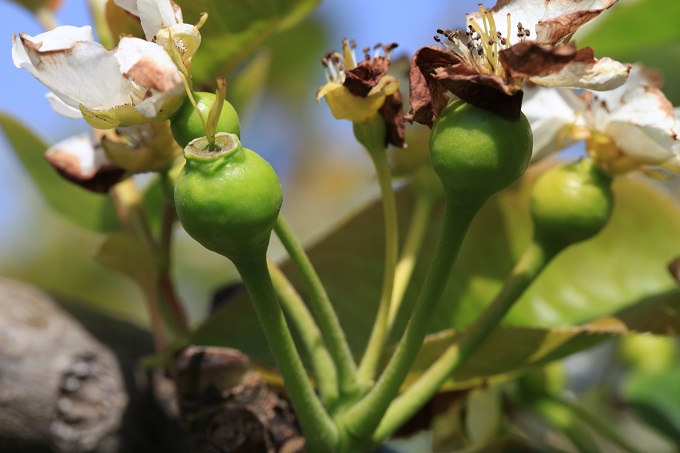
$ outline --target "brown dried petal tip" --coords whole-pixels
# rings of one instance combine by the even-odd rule
[[[80,162],[76,156],[67,152],[62,152],[58,150],[54,150],[44,155],[45,159],[51,164],[62,177],[90,191],[100,193],[106,193],[116,184],[121,180],[125,173],[125,171],[113,164],[109,163],[99,166],[92,171],[86,173],[82,171]]]
[[[499,58],[507,74],[511,77],[519,77],[524,78],[550,75],[560,72],[566,65],[574,63],[595,63],[593,48],[585,47],[577,50],[573,44],[566,44],[555,47],[548,47],[540,45],[532,41],[523,41],[499,52]]]
[[[404,128],[405,122],[403,110],[403,102],[401,93],[398,90],[393,94],[385,98],[385,102],[379,111],[384,120],[386,127],[386,145],[391,144],[397,147],[403,148],[406,147],[405,143]]]
[[[344,85],[353,95],[361,97],[366,97],[372,88],[376,86],[382,77],[386,76],[389,66],[389,60],[384,57],[377,57],[372,59],[360,62],[356,67],[346,72]]]
[[[505,79],[495,75],[482,74],[471,67],[459,56],[436,47],[426,47],[419,50],[412,60],[410,73],[411,89],[411,108],[407,119],[431,126],[434,118],[438,116],[448,103],[448,90],[467,103],[512,119],[519,119],[523,92],[512,87]]]
[[[409,73],[410,88],[409,109],[406,120],[410,122],[417,122],[431,127],[434,117],[438,117],[448,103],[449,97],[446,90],[433,76],[433,68],[451,65],[454,61],[454,55],[435,47],[423,47],[417,51],[411,59]]]

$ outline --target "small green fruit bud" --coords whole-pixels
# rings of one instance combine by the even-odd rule
[[[282,201],[282,191],[277,175],[269,164],[253,151],[241,147],[238,137],[234,134],[218,133],[215,138],[216,151],[211,151],[207,139],[203,138],[192,141],[185,149],[186,164],[178,178],[175,189],[175,200],[178,217],[188,234],[208,249],[221,254],[234,261],[248,259],[254,255],[266,253],[272,229],[278,217]]]
[[[179,145],[184,148],[188,145],[191,140],[205,136],[206,134],[203,124],[195,108],[191,102],[187,97],[183,104],[171,119],[171,129],[173,136]],[[225,100],[217,124],[216,132],[224,132],[234,134],[240,137],[240,125],[238,116],[235,110],[231,104]],[[215,93],[203,92],[194,92],[192,95],[205,121],[207,121],[210,109],[215,101],[216,97]]]
[[[434,122],[430,139],[430,153],[433,166],[446,189],[453,196],[471,198],[475,201],[482,202],[515,182],[523,175],[530,161],[532,149],[532,134],[530,126],[524,114],[516,121],[462,102],[454,102],[445,108],[440,117]]]
[[[613,207],[614,199],[611,189],[611,178],[600,170],[590,159],[583,159],[571,164],[557,166],[549,170],[539,178],[532,189],[531,200],[531,211],[535,228],[535,236],[546,245],[560,249],[595,236],[607,223]]]

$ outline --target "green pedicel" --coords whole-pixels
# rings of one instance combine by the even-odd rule
[[[512,184],[523,175],[531,158],[532,138],[530,126],[524,115],[515,121],[461,102],[454,102],[448,106],[434,123],[430,143],[430,151],[433,167],[444,185],[447,202],[441,233],[432,262],[418,300],[398,347],[377,382],[364,398],[338,417],[343,441],[341,451],[348,452],[370,447],[370,439],[386,411],[394,400],[421,346],[433,313],[438,304],[453,265],[470,223],[478,211],[491,196]]]

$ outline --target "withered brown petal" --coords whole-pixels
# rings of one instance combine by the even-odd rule
[[[465,102],[478,107],[515,120],[520,117],[523,94],[521,90],[513,91],[503,78],[498,76],[479,73],[465,63],[461,63],[444,69],[436,73],[435,77],[443,86]]]
[[[573,44],[566,44],[555,47],[546,47],[531,41],[523,41],[499,52],[499,58],[504,69],[509,76],[525,78],[537,76],[543,76],[558,73],[567,65],[574,62],[587,63],[595,63],[594,52],[592,48],[586,47],[577,50]]]
[[[385,102],[379,111],[384,120],[386,127],[386,141],[385,145],[391,144],[397,147],[403,148],[405,145],[404,128],[405,122],[403,110],[403,101],[401,93],[397,90],[394,94],[386,97]]]
[[[354,95],[362,97],[366,97],[372,88],[376,86],[381,78],[386,75],[389,67],[389,60],[384,57],[377,57],[359,63],[356,67],[346,72],[344,86]]]
[[[536,24],[536,30],[538,37],[541,42],[554,45],[565,37],[572,35],[581,27],[597,17],[604,11],[612,6],[619,0],[607,0],[602,2],[596,7],[584,5],[584,8],[594,8],[592,9],[584,9],[568,12],[546,20],[540,21]],[[555,10],[559,8],[558,4]]]
[[[410,71],[411,91],[411,106],[407,119],[431,126],[434,117],[438,117],[448,102],[447,90],[464,101],[477,107],[485,109],[506,117],[515,119],[520,117],[522,95],[521,91],[513,90],[503,78],[493,75],[481,74],[467,64],[462,58],[455,54],[436,47],[426,47],[419,50],[413,58]]]
[[[83,173],[77,157],[72,154],[56,150],[44,155],[45,159],[49,162],[62,177],[90,191],[100,193],[106,193],[117,183],[121,180],[126,171],[115,165],[110,163],[97,167],[95,171],[88,173]]]
[[[446,90],[433,76],[433,72],[436,68],[449,66],[459,61],[458,57],[437,47],[431,46],[419,49],[411,59],[409,72],[410,90],[409,102],[410,106],[409,111],[405,119],[410,122],[417,122],[431,127],[434,117],[438,117],[448,103],[449,97]]]

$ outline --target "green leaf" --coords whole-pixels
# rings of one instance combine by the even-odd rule
[[[519,371],[531,366],[544,364],[567,356],[595,345],[604,340],[634,332],[645,332],[660,335],[671,333],[677,335],[680,331],[676,330],[680,325],[680,291],[673,291],[641,302],[620,312],[577,327],[544,329],[508,326],[499,327],[482,343],[474,354],[443,389],[447,390],[473,387],[481,384],[484,380],[494,377],[507,378],[507,374]],[[442,354],[446,348],[458,340],[459,333],[449,330],[432,335],[427,338],[411,371],[409,380],[413,380]],[[654,316],[666,312],[665,316]]]
[[[0,128],[4,133],[27,174],[32,178],[36,186],[48,204],[64,217],[82,227],[95,232],[107,232],[117,230],[120,226],[111,196],[97,194],[86,190],[62,178],[44,158],[44,153],[48,147],[34,132],[8,114],[0,113]]]
[[[652,47],[680,37],[680,30],[677,26],[677,19],[680,14],[680,3],[674,0],[622,0],[605,12],[588,28],[581,33],[578,38],[578,44],[591,46],[596,50],[598,55],[604,55],[612,57],[612,53],[636,51],[643,49],[647,51]]]
[[[201,13],[207,12],[210,16],[201,30],[202,44],[192,63],[192,76],[197,84],[209,82],[217,76],[228,73],[257,46],[264,42],[271,35],[291,27],[298,23],[313,11],[319,5],[319,0],[269,0],[265,1],[247,0],[186,0],[176,2],[182,7],[185,23],[196,23]]]
[[[629,373],[621,389],[622,395],[624,400],[644,422],[669,438],[676,445],[680,445],[680,367],[676,366],[663,371],[651,372],[640,371]]]
[[[143,244],[139,240],[127,233],[120,232],[109,235],[104,241],[94,256],[95,260],[102,265],[131,279],[146,295],[155,293],[158,279],[156,262],[153,253]]]
[[[479,368],[463,368],[459,379],[471,379],[476,376],[509,372],[533,364],[547,362],[589,347],[613,335],[635,330],[665,334],[680,333],[680,309],[675,284],[664,268],[680,248],[680,211],[668,196],[640,180],[622,179],[615,183],[617,205],[611,223],[600,236],[567,251],[556,259],[511,312],[507,322],[519,327],[499,329],[479,353]],[[528,211],[528,191],[540,169],[535,168],[519,184],[491,200],[473,223],[440,306],[433,317],[431,333],[467,326],[497,293],[531,233]],[[338,312],[352,348],[358,355],[365,345],[377,305],[382,274],[383,238],[381,207],[374,204],[356,215],[310,250],[310,257],[322,278]],[[246,295],[236,298],[198,329],[193,339],[196,343],[235,347],[244,351],[263,364],[271,364],[265,340]],[[411,307],[422,284],[440,222],[438,216],[433,218],[423,255],[419,261],[405,305]],[[402,237],[411,207],[409,193],[398,193]],[[283,268],[295,283],[297,278],[287,263]],[[496,364],[489,357],[509,358]],[[600,321],[574,328],[595,319]],[[402,325],[408,308],[401,316]]]
[[[61,5],[61,1],[47,0],[12,0],[12,2],[25,8],[35,13],[38,13],[44,10],[49,11],[54,11],[58,9]]]

